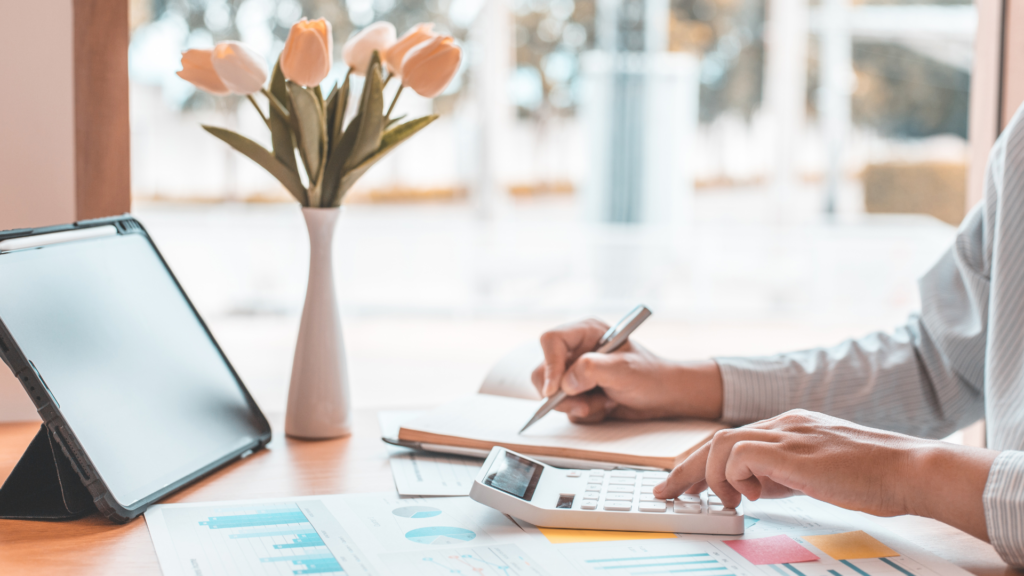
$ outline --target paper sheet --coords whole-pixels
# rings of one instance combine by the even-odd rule
[[[468,498],[401,498],[393,494],[355,494],[269,500],[152,506],[145,516],[165,576],[277,574],[419,575],[520,576],[558,575],[629,576],[636,574],[696,573],[688,576],[970,576],[965,571],[890,533],[882,537],[868,516],[847,511],[802,497],[784,501],[745,503],[745,512],[758,519],[741,538],[689,534],[655,539],[604,540],[588,538],[568,531],[552,540],[539,529],[507,517]],[[820,559],[812,562],[755,565],[722,541],[757,539],[786,533]],[[815,536],[862,530],[899,555],[880,558],[836,559],[811,543]],[[822,544],[826,550],[837,540],[833,537]]]
[[[398,448],[391,448],[389,461],[398,493],[404,496],[467,496],[483,461],[479,459],[452,455],[431,454]]]

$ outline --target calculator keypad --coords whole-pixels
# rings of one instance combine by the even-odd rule
[[[653,488],[667,478],[669,473],[664,471],[600,470],[583,471],[573,470],[566,472],[567,477],[574,478],[586,477],[586,488],[578,507],[583,510],[634,511],[647,513],[696,514],[706,513],[713,515],[736,516],[737,510],[723,507],[721,500],[710,490],[700,494],[683,494],[672,500],[657,499],[653,494]]]

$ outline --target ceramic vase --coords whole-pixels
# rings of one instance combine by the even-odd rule
[[[337,295],[335,287],[332,248],[334,235],[341,212],[341,208],[302,208],[310,240],[310,263],[307,289],[295,353],[286,412],[285,431],[288,436],[305,439],[325,439],[346,436],[351,433],[352,414],[346,358]]]

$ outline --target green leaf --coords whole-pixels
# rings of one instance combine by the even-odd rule
[[[400,144],[424,128],[438,118],[437,114],[413,120],[392,129],[383,135],[380,148],[374,153],[354,168],[345,172],[340,181],[337,192],[332,199],[331,206],[339,206],[345,194],[366,171]]]
[[[384,129],[386,131],[390,129],[397,124],[402,120],[407,117],[407,114],[404,114],[398,117],[389,119]]]
[[[350,170],[361,163],[368,157],[380,148],[384,125],[383,112],[384,108],[383,89],[379,56],[375,50],[372,57],[367,73],[360,104],[359,115],[361,119],[352,149],[344,164],[344,171]]]
[[[297,175],[298,171],[295,155],[295,146],[288,120],[275,106],[271,105],[269,113],[269,123],[274,154],[276,158]],[[270,89],[271,97],[275,97],[280,102],[285,102],[289,99],[284,77],[279,62],[275,66],[271,78]]]
[[[322,155],[322,130],[323,124],[322,111],[313,92],[294,83],[288,81],[288,90],[291,98],[294,120],[293,125],[298,127],[297,140],[311,185],[319,179]],[[310,198],[314,203],[316,199]]]
[[[339,140],[342,134],[342,130],[344,119],[346,112],[350,89],[349,78],[347,75],[345,80],[338,92],[334,103],[332,123],[330,125],[332,145]]]
[[[203,125],[204,129],[225,142],[261,166],[282,183],[297,200],[304,205],[308,205],[307,193],[297,173],[291,170],[277,158],[275,154],[267,150],[255,142],[243,136],[225,129],[211,126]]]
[[[324,172],[322,183],[322,189],[328,200],[328,206],[335,201],[344,166],[351,153],[361,122],[361,116],[357,115],[349,124],[337,144],[332,146]]]

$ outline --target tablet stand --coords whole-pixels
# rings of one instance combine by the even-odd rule
[[[68,458],[43,424],[39,431],[0,490],[0,519],[67,520],[83,517],[95,511],[92,497],[73,468]]]

